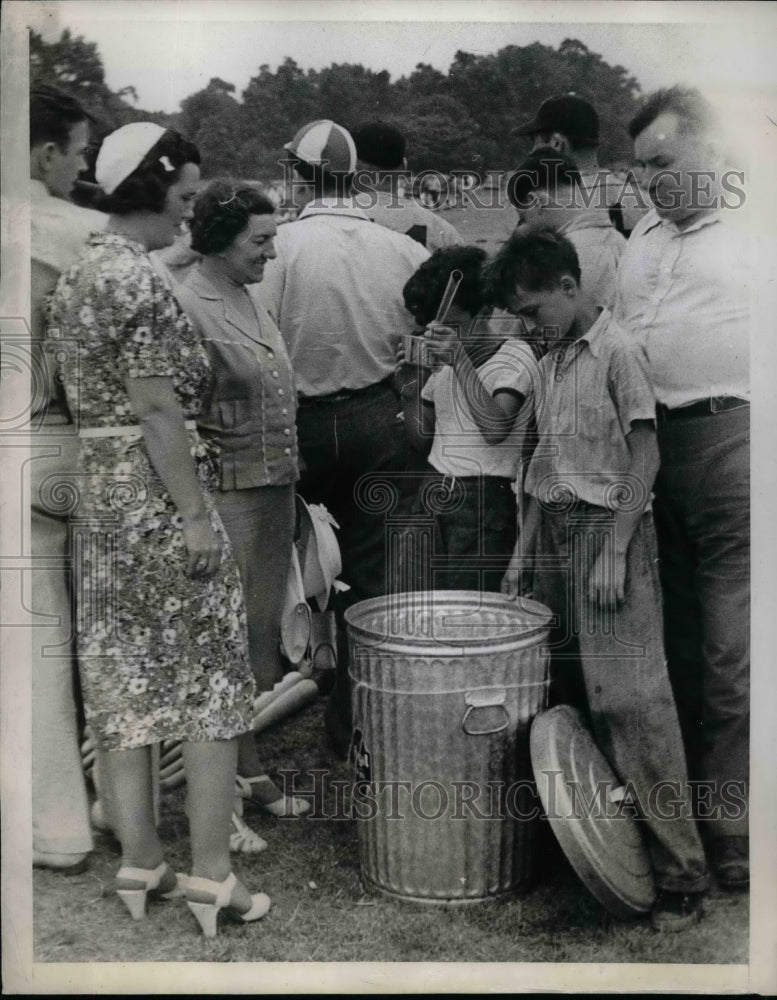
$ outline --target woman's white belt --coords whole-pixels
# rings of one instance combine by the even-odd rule
[[[117,425],[115,426],[104,426],[83,428],[79,430],[78,436],[82,438],[92,438],[117,436],[126,437],[139,437],[143,435],[143,431],[140,425],[129,425],[121,426]],[[188,430],[194,430],[198,427],[195,420],[187,420],[183,423]]]

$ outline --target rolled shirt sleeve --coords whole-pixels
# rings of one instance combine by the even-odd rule
[[[629,433],[635,421],[648,420],[655,424],[655,395],[649,377],[646,360],[640,348],[621,338],[610,355],[607,384],[624,437]]]

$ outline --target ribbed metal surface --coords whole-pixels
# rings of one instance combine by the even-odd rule
[[[354,731],[360,731],[369,763],[366,804],[358,821],[361,866],[364,880],[385,893],[427,902],[477,902],[518,891],[530,883],[537,821],[517,818],[536,806],[529,752],[529,723],[546,706],[548,657],[546,645],[549,611],[535,602],[516,603],[500,596],[469,592],[431,592],[364,601],[347,611],[354,695]],[[469,808],[463,800],[477,796]]]

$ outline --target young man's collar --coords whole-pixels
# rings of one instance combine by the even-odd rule
[[[43,181],[35,178],[30,178],[30,201],[42,201],[51,197],[47,187]]]

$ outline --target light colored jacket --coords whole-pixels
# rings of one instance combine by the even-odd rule
[[[220,489],[227,490],[286,484],[297,481],[296,401],[290,361],[280,332],[255,291],[248,289],[256,314],[256,324],[248,324],[241,313],[198,267],[190,272],[183,284],[175,286],[174,293],[205,345],[210,359],[212,374],[210,389],[203,401],[197,428],[203,437],[214,441],[219,451]]]

